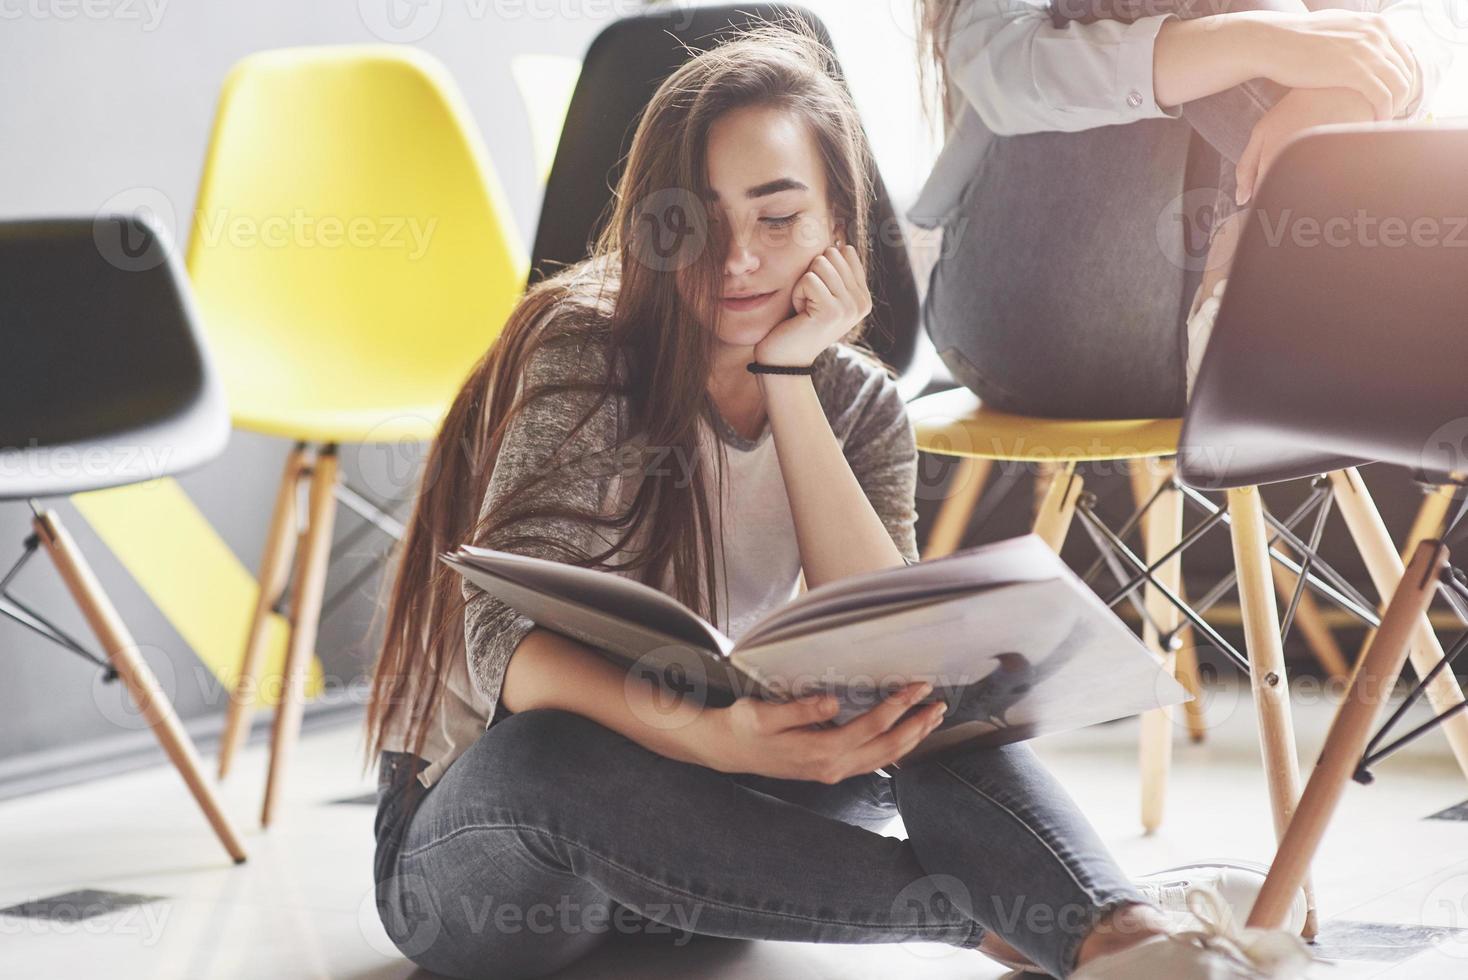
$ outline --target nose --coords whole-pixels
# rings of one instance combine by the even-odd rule
[[[754,243],[751,236],[742,229],[738,233],[731,236],[725,263],[726,274],[731,277],[738,277],[752,274],[759,269],[760,263],[759,257],[755,249],[751,247]]]

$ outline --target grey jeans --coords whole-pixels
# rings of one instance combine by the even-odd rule
[[[512,980],[549,974],[607,942],[686,942],[698,934],[738,938],[841,943],[887,943],[921,939],[972,949],[990,929],[1057,977],[1072,973],[1080,943],[1099,916],[1123,904],[1145,902],[1081,812],[1024,743],[985,748],[957,747],[884,776],[872,772],[834,784],[730,774],[661,756],[580,714],[538,708],[498,719],[427,791],[411,777],[425,762],[409,753],[383,752],[380,765],[375,873],[379,914],[392,941],[412,962],[450,977]],[[878,832],[899,814],[908,836],[905,840]]]
[[[1148,120],[1075,132],[1049,132],[996,137],[944,229],[941,258],[931,272],[924,310],[925,327],[954,378],[975,392],[987,406],[1016,414],[1064,418],[1156,418],[1181,416],[1186,402],[1186,316],[1199,284],[1213,229],[1234,210],[1234,167],[1256,123],[1287,90],[1264,78],[1182,105],[1182,118]],[[1229,10],[1288,9],[1275,0],[1146,0],[1145,13],[1175,12],[1184,19]],[[1066,0],[1057,11],[1100,10],[1126,20],[1129,0]],[[1093,20],[1098,17],[1056,15],[1058,19]]]

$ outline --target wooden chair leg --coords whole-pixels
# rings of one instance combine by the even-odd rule
[[[1384,615],[1380,629],[1359,663],[1326,737],[1324,747],[1284,835],[1265,882],[1247,921],[1249,927],[1278,928],[1284,920],[1296,891],[1301,885],[1335,810],[1369,740],[1371,731],[1401,672],[1420,620],[1425,616],[1441,575],[1446,569],[1446,550],[1431,542],[1420,543]]]
[[[1331,679],[1343,681],[1348,678],[1350,670],[1344,655],[1322,615],[1318,603],[1308,590],[1301,594],[1296,610],[1294,622],[1320,665]],[[1293,596],[1298,577],[1276,562],[1271,562],[1271,568],[1277,592],[1282,602],[1288,603]],[[1277,548],[1283,553],[1291,555],[1290,548],[1278,543]]]
[[[1353,468],[1330,474],[1336,501],[1379,594],[1384,597],[1393,595],[1404,575],[1403,563],[1358,471]],[[1410,659],[1419,677],[1424,676],[1444,658],[1444,651],[1425,613],[1419,620],[1411,642]],[[1463,693],[1453,670],[1442,670],[1425,691],[1428,701],[1435,713],[1441,715],[1464,700]],[[1468,712],[1461,712],[1442,723],[1441,728],[1462,771],[1468,777]]]
[[[1069,461],[1055,466],[1047,485],[1034,522],[1033,531],[1038,535],[1058,554],[1061,550],[1074,516],[1075,507],[1083,488],[1083,480],[1076,472],[1076,464]]]
[[[1399,552],[1404,563],[1414,554],[1418,545],[1425,540],[1436,538],[1444,527],[1457,489],[1453,484],[1439,485],[1427,493],[1410,528],[1403,549]],[[1356,661],[1360,662],[1373,639],[1375,630],[1366,630]]]
[[[1053,462],[1036,462],[1031,464],[1033,473],[1032,494],[1032,513],[1037,516],[1043,507],[1046,496],[1049,492],[1061,464]]]
[[[35,531],[144,719],[155,734],[227,852],[237,865],[248,858],[239,834],[228,817],[205,774],[202,762],[158,681],[90,567],[54,511],[45,510],[32,519]]]
[[[326,446],[317,456],[312,469],[307,527],[298,558],[297,574],[292,593],[292,622],[283,686],[271,734],[269,769],[261,818],[262,828],[270,825],[284,790],[285,774],[298,737],[303,709],[305,679],[308,665],[314,653],[331,543],[335,512],[334,490],[338,472],[338,460],[335,446]]]
[[[1145,711],[1140,718],[1139,758],[1141,777],[1141,818],[1145,834],[1155,832],[1162,823],[1167,783],[1171,764],[1173,733],[1173,716],[1171,706]],[[1146,561],[1151,566],[1181,541],[1183,521],[1183,499],[1175,489],[1161,491],[1143,519]],[[1149,582],[1144,588],[1144,606],[1150,619],[1143,624],[1143,641],[1158,657],[1163,668],[1171,675],[1177,675],[1175,646],[1162,644],[1159,629],[1171,633],[1179,624],[1182,615],[1158,587]],[[1171,485],[1172,469],[1170,463],[1154,459],[1133,467],[1133,473],[1140,471],[1146,500],[1164,483]],[[1182,580],[1181,555],[1154,571],[1154,578],[1160,585],[1177,595]]]
[[[1288,683],[1279,631],[1279,617],[1272,585],[1263,509],[1257,487],[1228,490],[1228,503],[1240,601],[1263,756],[1277,837],[1283,836],[1294,813],[1299,795],[1299,768],[1291,717]],[[1308,939],[1314,937],[1319,927],[1313,886],[1307,873],[1302,877],[1307,899],[1307,919],[1302,934]]]
[[[1206,738],[1207,726],[1196,641],[1191,624],[1184,622],[1178,634],[1179,642],[1175,662],[1175,677],[1194,698],[1184,704],[1185,719],[1191,743],[1202,743]],[[1140,507],[1147,502],[1156,486],[1156,481],[1149,478],[1149,470],[1156,465],[1155,460],[1132,460],[1129,471],[1135,504]],[[1175,592],[1185,603],[1187,599],[1185,576],[1179,574]]]
[[[228,704],[218,760],[218,775],[221,780],[227,776],[236,753],[245,740],[254,712],[259,683],[258,676],[269,633],[271,611],[279,601],[285,590],[296,541],[296,499],[299,481],[309,461],[305,445],[298,443],[287,457],[278,489],[260,568],[257,602],[241,659],[239,671]]]
[[[1185,703],[1185,719],[1190,742],[1200,744],[1207,739],[1207,721],[1197,649],[1191,629],[1186,626],[1179,634],[1183,644],[1176,653],[1175,677],[1194,699]],[[1179,593],[1180,597],[1187,601],[1186,593]]]
[[[959,457],[947,489],[947,493],[935,517],[933,525],[927,536],[922,556],[924,560],[950,554],[958,549],[993,465],[990,459],[964,456]]]

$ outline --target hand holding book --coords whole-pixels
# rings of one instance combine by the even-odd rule
[[[834,727],[815,727],[836,715],[837,701],[829,695],[806,697],[781,703],[745,696],[726,708],[717,709],[711,722],[708,759],[710,767],[726,772],[747,772],[776,778],[810,780],[830,784],[897,763],[921,743],[941,722],[947,704],[941,700],[914,708],[932,691],[932,684],[916,681],[883,698],[871,708],[842,725]]]

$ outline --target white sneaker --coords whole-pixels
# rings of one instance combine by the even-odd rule
[[[1187,902],[1187,890],[1194,885],[1212,888],[1227,904],[1235,920],[1240,923],[1246,922],[1267,876],[1268,866],[1261,863],[1229,859],[1208,861],[1161,870],[1136,879],[1135,883],[1149,901],[1166,913],[1185,917],[1185,926],[1194,926]],[[1296,894],[1285,922],[1280,928],[1299,934],[1304,927],[1307,914],[1305,890],[1299,889]]]
[[[1305,976],[1312,963],[1318,962],[1298,933],[1284,930],[1239,928],[1225,899],[1210,888],[1193,886],[1187,890],[1188,909],[1200,927],[1153,937],[1120,951],[1092,959],[1070,975],[1071,980],[1248,980],[1287,980]]]

